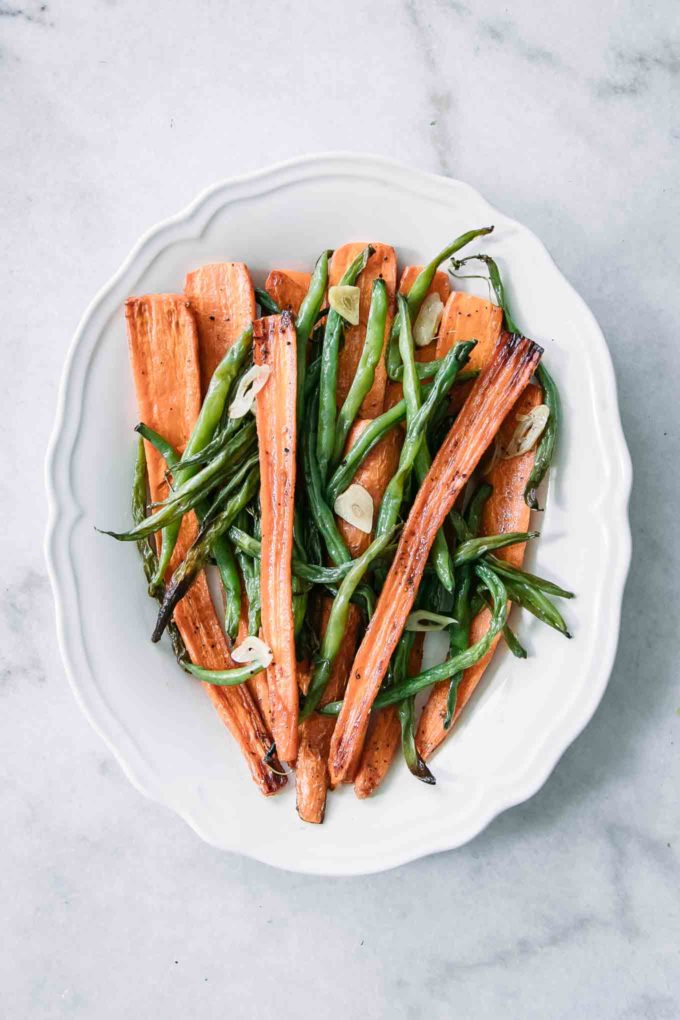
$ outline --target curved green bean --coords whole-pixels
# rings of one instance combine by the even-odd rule
[[[190,588],[207,562],[215,540],[225,533],[238,515],[256,494],[259,483],[259,468],[253,465],[242,483],[239,491],[235,492],[222,508],[212,516],[207,516],[197,536],[181,564],[176,568],[167,587],[152,637],[152,641],[158,641],[168,623],[177,604]]]
[[[446,260],[477,237],[487,235],[493,231],[493,226],[470,231],[463,234],[437,254],[421,271],[416,278],[407,296],[408,309],[411,321],[415,319],[434,279],[438,267]],[[400,325],[400,314],[396,315],[391,329],[387,355],[387,373],[390,379],[395,380],[400,364],[398,345]]]
[[[334,448],[330,466],[334,468],[341,459],[347,436],[364,399],[371,389],[375,376],[375,370],[381,358],[385,336],[385,330],[388,308],[388,298],[386,285],[382,278],[378,278],[373,281],[370,306],[365,339],[360,359],[347,396],[337,416]]]
[[[256,302],[260,306],[261,312],[267,315],[276,315],[281,313],[282,309],[276,301],[265,289],[256,287],[254,291]]]
[[[327,471],[332,458],[335,440],[338,360],[341,340],[343,333],[343,318],[332,308],[327,315],[321,356],[317,440],[316,457],[322,484],[326,482]],[[365,267],[374,250],[368,245],[350,264],[340,281],[342,286],[355,284],[356,280]]]
[[[552,462],[557,444],[561,413],[561,408],[559,394],[556,384],[545,365],[541,363],[538,367],[536,374],[542,386],[544,397],[544,402],[549,410],[549,416],[543,433],[539,440],[533,466],[525,490],[525,501],[531,509],[539,510],[537,495],[537,490]]]
[[[443,361],[425,401],[408,425],[398,467],[386,489],[381,502],[376,525],[376,534],[379,535],[392,528],[397,520],[403,499],[405,484],[410,475],[428,423],[440,400],[449,390],[459,368],[468,359],[470,350],[475,346],[474,340],[456,345],[449,351]]]
[[[147,470],[145,450],[143,439],[139,438],[133,483],[131,504],[133,523],[138,525],[146,517],[147,490]],[[144,572],[149,588],[149,594],[158,600],[162,599],[163,591],[152,590],[151,585],[156,574],[158,562],[158,557],[151,539],[146,537],[138,542],[138,547],[142,560]],[[175,656],[179,664],[184,667],[190,660],[181,635],[173,620],[169,622],[168,631]]]
[[[314,427],[315,413],[317,406],[317,399],[314,395],[312,402],[311,423],[302,436],[303,450],[303,471],[309,508],[314,521],[321,535],[332,562],[337,566],[351,560],[349,551],[339,531],[333,514],[324,497],[318,462],[316,458],[316,431]]]
[[[503,580],[507,589],[508,597],[514,602],[526,609],[544,623],[556,630],[568,638],[572,637],[560,612],[542,591],[531,584],[513,579],[509,579],[506,575]]]
[[[458,546],[454,554],[453,561],[456,566],[478,559],[490,552],[516,544],[523,543],[539,536],[540,532],[509,532],[495,535],[469,539]]]
[[[309,717],[316,708],[327,684],[333,663],[341,646],[346,630],[350,601],[372,561],[383,552],[391,540],[393,535],[392,530],[374,540],[362,555],[352,562],[351,568],[341,583],[331,609],[319,654],[300,715],[300,721]]]
[[[372,707],[376,709],[395,704],[404,698],[416,694],[435,683],[449,679],[456,674],[476,664],[488,651],[496,635],[502,630],[507,618],[506,591],[505,587],[498,577],[482,563],[477,563],[474,570],[490,591],[494,607],[488,632],[479,641],[465,650],[449,658],[442,663],[381,691],[376,698]],[[321,714],[334,716],[339,714],[343,701],[335,701],[318,710]]]
[[[307,292],[300,306],[296,319],[297,353],[297,421],[299,430],[304,419],[305,397],[305,379],[307,367],[307,353],[309,340],[326,292],[328,281],[328,263],[331,251],[324,251],[318,259],[311,277]]]
[[[203,682],[218,686],[235,686],[243,683],[264,670],[264,667],[257,663],[251,663],[225,670],[210,670],[190,664],[185,665],[184,670]]]

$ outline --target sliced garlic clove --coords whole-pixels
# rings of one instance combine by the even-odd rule
[[[432,292],[424,300],[414,324],[413,331],[414,343],[416,347],[424,347],[431,343],[438,331],[444,311],[444,306],[438,294]]]
[[[232,649],[231,656],[232,660],[239,664],[259,664],[263,668],[267,668],[273,660],[273,655],[271,649],[263,640],[256,636],[248,636],[237,646]]]
[[[353,483],[342,493],[336,498],[334,505],[334,512],[341,518],[354,527],[366,534],[370,534],[372,530],[374,509],[371,495],[363,486],[357,483]]]
[[[243,376],[238,385],[234,398],[229,407],[229,417],[234,418],[241,418],[254,409],[256,396],[264,387],[271,373],[270,365],[253,365]]]
[[[420,609],[413,612],[408,616],[404,630],[411,632],[435,632],[444,630],[451,624],[458,622],[453,618],[426,610]]]
[[[542,434],[549,420],[550,412],[547,405],[542,404],[533,408],[528,414],[516,416],[518,423],[512,436],[505,448],[500,450],[500,458],[505,459],[512,459],[522,455],[532,450]]]
[[[360,320],[360,290],[358,286],[340,285],[329,287],[328,297],[330,307],[338,313],[344,319],[352,325],[358,325]]]

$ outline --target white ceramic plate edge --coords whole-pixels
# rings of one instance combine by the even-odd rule
[[[142,752],[104,703],[89,665],[75,608],[77,581],[69,559],[70,535],[81,513],[71,486],[70,463],[80,423],[84,383],[100,324],[113,310],[110,305],[113,292],[144,256],[161,250],[174,232],[186,232],[193,221],[208,222],[215,208],[238,199],[240,191],[264,188],[273,180],[281,182],[337,172],[358,176],[370,173],[401,185],[428,182],[433,186],[467,191],[483,202],[474,189],[461,182],[411,169],[386,158],[339,152],[297,158],[215,184],[197,197],[185,210],[153,227],[143,236],[114,277],[101,289],[86,311],[71,344],[61,380],[56,419],[47,454],[46,479],[49,512],[46,539],[47,568],[55,599],[58,641],[70,685],[83,712],[111,750],[133,785],[149,798],[168,804],[162,779],[151,770]],[[357,875],[385,870],[425,855],[459,846],[475,836],[500,812],[527,799],[543,785],[563,753],[590,720],[604,693],[615,656],[618,639],[623,591],[630,561],[631,542],[627,511],[632,477],[631,464],[619,418],[614,372],[606,342],[593,316],[578,294],[566,283],[599,341],[591,353],[598,359],[601,378],[608,391],[608,405],[617,411],[607,423],[611,457],[611,486],[607,494],[612,571],[608,576],[608,592],[598,670],[585,696],[560,719],[558,729],[548,732],[521,774],[512,776],[512,781],[487,791],[466,825],[451,833],[442,817],[434,827],[394,846],[377,861],[373,854],[352,856],[330,867],[325,863],[282,866],[307,873]],[[244,853],[271,864],[276,862],[235,843],[216,842],[197,823],[185,806],[172,805],[204,840],[222,848]],[[545,246],[523,225],[522,229],[545,254]],[[494,208],[486,204],[493,222]]]

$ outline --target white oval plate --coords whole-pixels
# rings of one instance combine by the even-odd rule
[[[627,507],[632,472],[618,413],[614,376],[605,341],[590,311],[557,269],[544,247],[529,230],[499,213],[468,185],[373,157],[335,153],[299,159],[213,186],[183,212],[151,230],[87,310],[68,355],[47,466],[50,518],[47,540],[48,567],[55,595],[59,640],[68,676],[81,707],[140,791],[176,810],[207,842],[292,871],[334,875],[375,872],[467,842],[501,811],[531,796],[543,783],[561,755],[592,716],[606,686],[617,643],[622,593],[631,552]],[[570,642],[525,615],[515,620],[531,657],[523,662],[500,650],[462,721],[434,762],[436,788],[416,782],[399,762],[376,797],[359,803],[350,788],[332,794],[324,826],[301,824],[295,812],[293,782],[283,795],[266,801],[258,794],[234,744],[198,684],[180,675],[168,649],[149,642],[156,609],[146,595],[136,548],[96,534],[93,526],[120,527],[128,521],[136,413],[124,328],[123,301],[131,294],[182,290],[186,271],[208,261],[244,260],[260,283],[270,267],[309,268],[320,251],[352,239],[379,240],[396,245],[401,264],[423,262],[463,230],[492,223],[496,229],[483,248],[500,259],[508,277],[511,305],[525,333],[543,343],[564,400],[564,425],[541,536],[529,565],[579,593],[563,607],[575,637]]]

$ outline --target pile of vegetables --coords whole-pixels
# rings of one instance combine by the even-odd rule
[[[168,632],[177,661],[185,672],[200,680],[236,740],[262,793],[277,793],[294,767],[298,812],[304,821],[322,822],[329,788],[350,781],[361,799],[377,789],[399,748],[412,775],[427,783],[436,782],[426,761],[451,731],[501,640],[521,659],[527,654],[507,621],[511,604],[522,606],[544,623],[570,637],[555,599],[572,598],[570,591],[522,569],[526,543],[538,536],[528,525],[555,450],[559,426],[559,396],[536,343],[524,337],[512,319],[497,264],[483,252],[458,260],[459,250],[490,233],[492,227],[468,231],[423,266],[404,267],[397,286],[397,255],[388,244],[353,244],[321,253],[311,274],[274,269],[262,289],[254,289],[245,264],[217,263],[189,273],[184,295],[149,295],[126,302],[129,346],[140,414],[130,530],[106,533],[139,546],[150,593],[160,604],[152,641]],[[472,259],[482,262],[498,303],[452,289],[450,277]],[[432,630],[448,634],[449,654],[441,664],[421,670],[423,639]],[[218,613],[207,586],[205,567],[218,571],[224,599]],[[415,694],[430,689],[419,719],[415,716]]]

